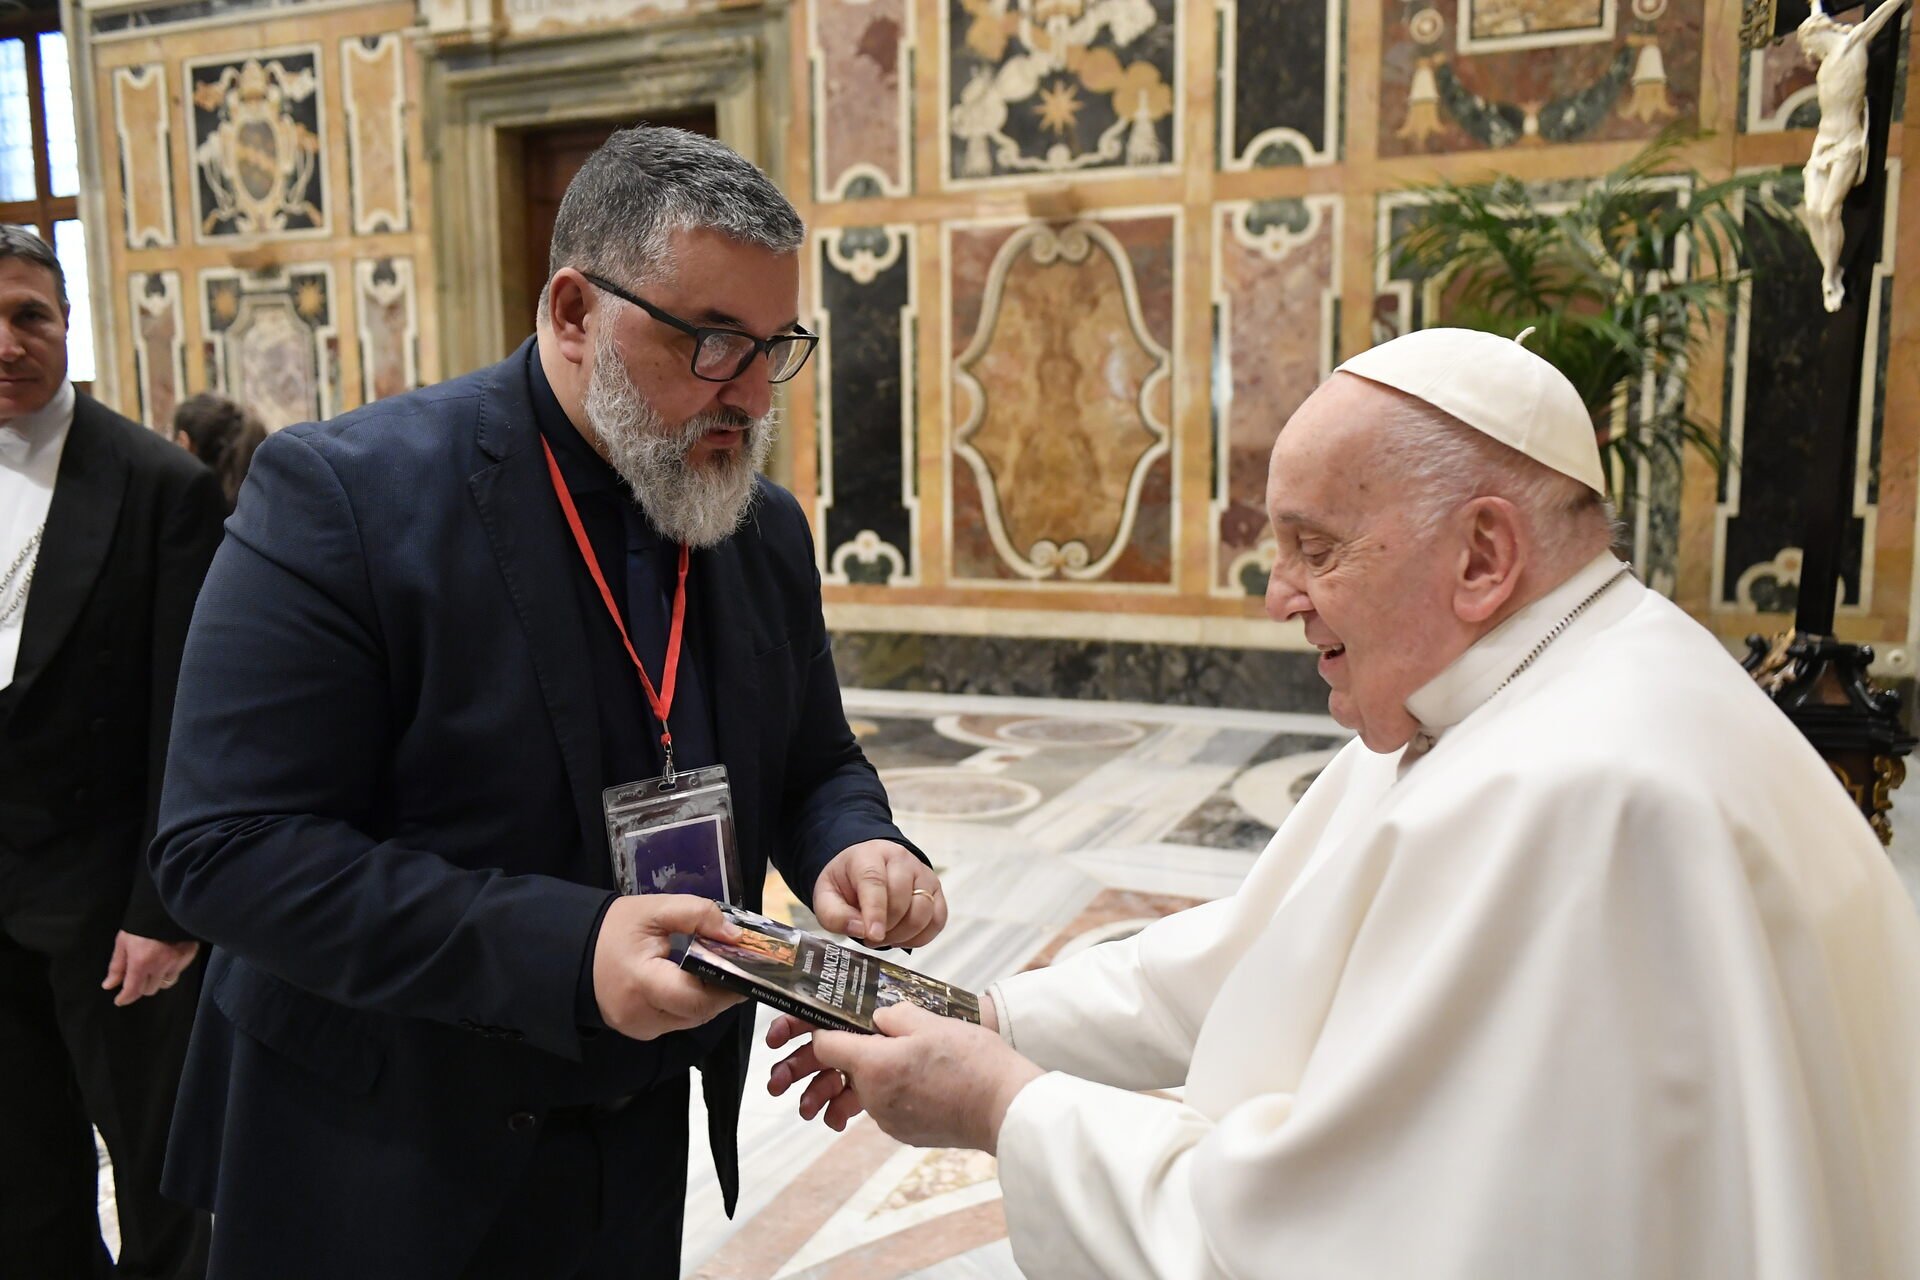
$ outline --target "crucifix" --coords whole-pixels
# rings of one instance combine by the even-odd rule
[[[1753,50],[1795,34],[1805,54],[1819,65],[1817,91],[1822,118],[1807,166],[1801,217],[1823,267],[1821,302],[1827,314],[1807,327],[1819,355],[1813,366],[1824,389],[1801,508],[1803,557],[1794,628],[1770,643],[1759,635],[1749,639],[1748,669],[1834,769],[1884,841],[1890,841],[1889,796],[1905,777],[1904,758],[1917,742],[1901,725],[1898,694],[1876,689],[1867,677],[1871,648],[1841,642],[1832,634],[1842,553],[1854,496],[1853,441],[1869,389],[1861,386],[1873,276],[1883,240],[1888,136],[1898,48],[1890,27],[1906,0],[1866,0],[1860,23],[1835,22],[1818,0],[1744,0],[1743,47]]]

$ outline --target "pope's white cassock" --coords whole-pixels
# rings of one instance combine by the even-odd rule
[[[1494,692],[1543,636],[1621,566],[1605,555],[1493,631],[1407,704],[1437,743],[1415,760],[1350,743],[1305,794],[1237,894],[995,988],[1005,1033],[1049,1073],[1017,1095],[999,1137],[1000,1172],[1015,1258],[1035,1280],[1222,1277],[1843,1280],[1920,1278],[1920,922],[1877,841],[1823,762],[1706,631],[1631,577],[1615,583],[1504,690]],[[1184,1086],[1183,1101],[1129,1091]]]

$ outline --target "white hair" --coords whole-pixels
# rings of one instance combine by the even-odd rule
[[[1536,558],[1547,568],[1575,568],[1610,547],[1618,530],[1612,505],[1586,485],[1527,456],[1432,405],[1394,391],[1388,426],[1392,463],[1407,486],[1416,524],[1431,531],[1463,504],[1482,496],[1502,497],[1518,509]]]

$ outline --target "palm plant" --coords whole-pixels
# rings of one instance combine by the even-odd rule
[[[1777,173],[1749,173],[1712,181],[1673,164],[1686,137],[1668,130],[1634,158],[1562,206],[1510,176],[1470,185],[1443,181],[1418,188],[1410,226],[1388,250],[1396,277],[1426,279],[1441,323],[1511,335],[1532,327],[1527,346],[1560,369],[1575,385],[1592,414],[1606,462],[1623,461],[1629,479],[1642,459],[1677,463],[1690,445],[1719,465],[1726,460],[1720,428],[1692,415],[1685,393],[1687,370],[1713,319],[1732,305],[1752,236],[1795,224],[1772,192]]]

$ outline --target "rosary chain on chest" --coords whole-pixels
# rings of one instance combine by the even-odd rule
[[[1623,565],[1617,572],[1571,610],[1547,633],[1494,691],[1496,695],[1532,665],[1571,624],[1576,619],[1612,587],[1630,573],[1630,566]]]
[[[45,526],[44,521],[16,556],[0,579],[0,607],[0,626],[6,625],[24,608],[37,564],[37,553],[43,538]]]

